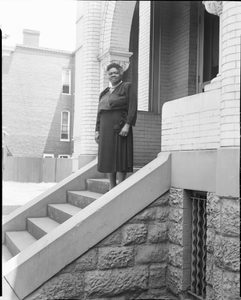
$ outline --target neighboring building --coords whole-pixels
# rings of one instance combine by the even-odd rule
[[[40,32],[33,30],[24,29],[23,34],[23,45],[16,45],[16,47],[7,47],[3,42],[2,63],[2,96],[3,124],[9,134],[8,141],[8,148],[13,156],[24,157],[72,157],[74,98],[74,54],[70,52],[46,48],[39,47],[39,38]]]

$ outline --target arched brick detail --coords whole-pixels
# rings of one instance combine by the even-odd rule
[[[100,54],[102,54],[106,52],[110,48],[111,34],[113,21],[115,6],[115,1],[104,1],[102,5],[102,17],[101,24],[102,24],[100,40]]]
[[[101,34],[100,51],[100,55],[106,52],[110,49],[120,50],[125,51],[129,51],[129,43],[131,27],[132,20],[136,1],[105,1],[102,8],[102,23],[103,25]]]
[[[120,50],[129,51],[129,42],[131,29],[131,25],[136,1],[116,1],[115,9],[114,13],[112,29],[111,34],[111,42],[110,47],[113,48]]]

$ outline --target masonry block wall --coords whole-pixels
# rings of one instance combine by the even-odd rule
[[[24,300],[51,299],[114,299],[112,298],[125,300],[134,298],[145,299],[160,299],[166,295],[166,282],[168,247],[168,237],[169,193],[167,192],[142,211],[135,216],[94,247],[89,250],[83,255],[60,271],[59,273],[26,298]]]
[[[8,57],[3,57],[2,62],[3,86],[2,98],[3,104],[3,126],[6,126],[6,130],[9,134],[8,139],[8,146],[13,156],[28,157],[42,157],[44,153],[50,153],[58,157],[58,154],[72,154],[71,141],[67,142],[60,141],[61,113],[62,110],[70,111],[70,122],[71,120],[70,138],[72,135],[73,111],[73,95],[62,95],[62,67],[70,68],[73,84],[74,76],[74,61],[71,53],[63,51],[19,45],[17,45],[15,51]],[[74,93],[73,87],[72,92]]]
[[[240,70],[240,66],[241,24],[241,3],[238,1],[222,1],[223,5],[221,28],[222,36],[221,68],[222,76],[222,84],[221,113],[221,147],[234,146],[240,146]]]

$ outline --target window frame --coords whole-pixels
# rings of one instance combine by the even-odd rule
[[[67,68],[63,68],[65,69],[62,69],[62,94],[65,95],[71,95],[71,70]],[[64,83],[66,71],[70,72],[69,73],[69,82],[68,84],[69,88],[69,92],[67,93],[66,94],[63,90],[63,88],[65,84],[64,85],[65,81]]]
[[[62,158],[60,159],[65,158],[69,159],[70,157],[70,155],[68,154],[60,154],[59,153],[58,158]],[[66,157],[60,157],[62,156],[68,156]]]
[[[70,142],[70,111],[64,110],[62,111],[61,112],[61,116],[60,131],[60,141],[69,142]],[[63,118],[63,113],[64,113],[67,112],[68,116],[68,137],[67,139],[63,139],[62,136],[63,132],[62,134]],[[64,125],[66,125],[65,123]]]
[[[43,153],[43,158],[54,158],[54,154]]]

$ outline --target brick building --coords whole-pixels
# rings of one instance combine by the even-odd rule
[[[39,38],[40,32],[33,30],[24,29],[23,34],[23,44],[15,47],[8,47],[3,44],[2,61],[2,96],[3,124],[6,128],[9,134],[8,143],[8,148],[13,156],[26,157],[71,157],[72,153],[73,120],[74,104],[74,54],[70,52],[39,47]]]
[[[240,65],[241,3],[233,1],[79,1],[78,6],[77,25],[76,74],[76,82],[82,82],[76,89],[75,112],[80,117],[74,121],[74,155],[84,159],[96,155],[97,147],[93,139],[98,93],[109,84],[104,70],[108,62],[117,61],[126,68],[125,79],[132,82],[138,93],[138,112],[137,123],[134,129],[134,165],[144,166],[160,153],[167,152],[172,153],[172,184],[170,204],[169,241],[169,263],[167,269],[167,286],[176,294],[181,294],[185,290],[204,299],[237,299],[239,287],[237,281],[239,277],[238,256],[239,219],[239,196],[238,181],[239,175],[240,119]],[[187,227],[200,232],[207,238],[207,254],[202,254],[202,244],[190,247],[190,242],[185,239]],[[206,263],[205,295],[196,289],[195,276]],[[178,205],[171,201],[180,191],[192,199],[192,206],[183,200]],[[195,265],[195,251],[201,253],[205,259],[200,258],[201,267]],[[188,215],[192,215],[192,222],[197,218],[201,224],[187,224]],[[182,222],[172,215],[177,213],[179,206]],[[201,212],[207,215],[206,224],[202,223]],[[179,243],[176,236],[177,232],[183,235]],[[186,259],[192,250],[192,262]],[[205,212],[201,206],[203,197],[205,201]],[[183,259],[182,263],[178,263],[179,254]],[[194,199],[198,200],[196,208]]]
[[[112,60],[122,64],[125,69],[125,80],[131,80],[138,95],[138,110],[137,123],[134,129],[134,162],[136,166],[143,166],[139,171],[64,222],[19,253],[7,262],[4,277],[11,288],[20,299],[31,300],[50,298],[79,299],[169,299],[240,300],[240,203],[239,186],[240,134],[239,130],[240,106],[240,59],[241,3],[237,1],[77,1],[77,45],[75,53],[75,115],[73,129],[74,148],[73,155],[81,164],[96,158],[97,150],[94,135],[99,92],[109,85],[104,69]],[[42,218],[46,221],[46,206],[66,205],[71,198],[70,194],[76,192],[76,198],[72,198],[72,203],[80,197],[90,204],[91,187],[107,181],[96,170],[96,159],[79,170],[54,187],[50,192],[36,199],[11,216],[4,224],[6,238],[14,231],[22,231],[26,234],[26,218]],[[53,212],[56,221],[60,214]]]

